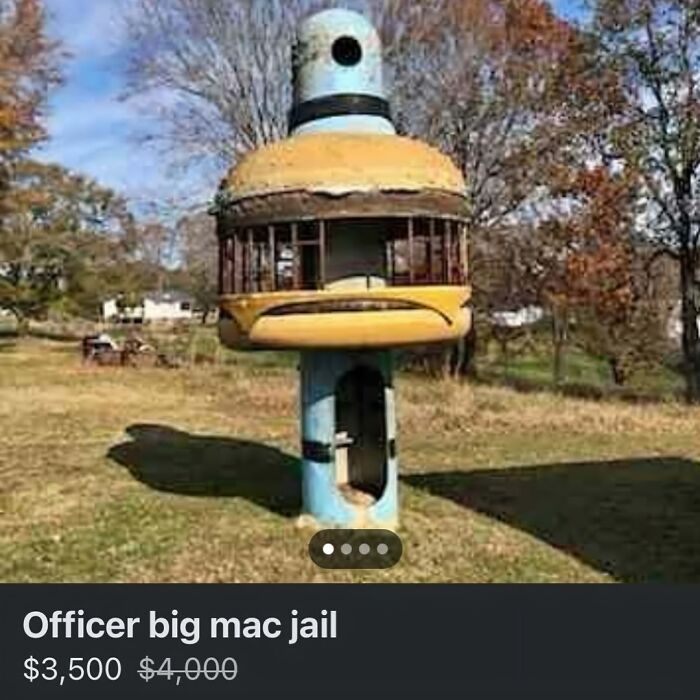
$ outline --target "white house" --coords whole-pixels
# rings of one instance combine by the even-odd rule
[[[152,292],[144,294],[139,305],[130,307],[121,306],[119,299],[115,298],[104,301],[102,305],[102,317],[105,322],[130,323],[171,322],[192,320],[194,313],[194,300],[188,295],[175,291],[167,291],[163,292]]]
[[[673,309],[668,320],[667,333],[669,339],[676,344],[680,346],[682,342],[683,333],[682,310],[682,304],[679,300],[673,307]],[[700,317],[699,316],[697,322],[699,333],[700,331]]]
[[[528,306],[515,311],[504,311],[494,312],[490,315],[491,323],[495,326],[503,328],[520,328],[535,324],[544,318],[544,309],[537,306]]]

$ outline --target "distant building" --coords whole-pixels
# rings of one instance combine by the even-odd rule
[[[152,292],[144,294],[139,305],[133,306],[126,306],[118,297],[104,301],[102,305],[102,317],[105,322],[141,324],[155,322],[165,322],[188,321],[192,320],[194,316],[194,299],[188,295],[177,291],[167,291],[163,292]]]
[[[682,310],[682,302],[678,301],[674,305],[669,317],[667,327],[667,334],[669,339],[674,343],[679,346],[682,344],[683,333]],[[698,317],[697,323],[699,333],[700,331],[700,317]]]
[[[535,306],[529,306],[513,311],[504,311],[494,312],[490,314],[490,318],[492,325],[503,328],[520,328],[536,324],[544,318],[544,311],[541,307]]]

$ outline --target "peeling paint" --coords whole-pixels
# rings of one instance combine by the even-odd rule
[[[334,9],[312,17],[302,25],[295,51],[295,104],[289,119],[294,136],[249,154],[231,170],[222,183],[215,206],[222,243],[229,237],[222,258],[229,267],[234,259],[250,261],[255,250],[255,227],[269,226],[272,271],[277,263],[274,224],[289,223],[291,247],[298,251],[304,244],[319,246],[321,265],[340,270],[333,281],[380,275],[388,254],[382,245],[364,247],[354,236],[362,231],[355,218],[406,218],[409,249],[413,253],[414,218],[464,222],[466,193],[465,177],[445,154],[421,141],[396,135],[384,89],[381,44],[377,30],[360,14]],[[472,320],[467,308],[470,288],[431,285],[426,287],[365,289],[357,296],[349,289],[259,293],[221,297],[222,318],[219,325],[222,342],[232,347],[287,347],[301,350],[302,515],[297,522],[298,528],[398,528],[398,467],[391,347],[457,339],[465,334]],[[347,238],[338,224],[327,248],[325,225],[318,228],[318,242],[298,240],[298,221],[347,220]],[[248,227],[247,253],[239,251],[240,241],[230,231]],[[450,250],[451,225],[446,223],[443,249]],[[299,264],[294,257],[294,279],[299,280]],[[384,227],[374,228],[385,236]]]
[[[385,408],[384,417],[387,445],[383,467],[385,479],[383,492],[376,498],[365,493],[362,498],[347,498],[348,485],[337,484],[335,449],[332,461],[323,464],[307,459],[302,460],[302,490],[305,513],[316,521],[334,527],[364,528],[383,527],[390,529],[398,525],[398,459],[388,448],[389,441],[395,439],[396,433],[393,384],[392,380],[393,360],[389,352],[354,352],[348,351],[326,352],[303,352],[301,360],[301,430],[303,440],[335,445],[337,432],[336,391],[341,378],[358,366],[369,367],[378,372],[383,379]]]
[[[463,175],[448,157],[425,143],[405,137],[371,134],[341,133],[319,133],[299,136],[267,146],[245,157],[239,165],[231,170],[222,187],[230,201],[265,195],[302,191],[338,196],[354,192],[386,191],[391,192],[420,192],[424,190],[436,190],[464,196],[466,185]]]

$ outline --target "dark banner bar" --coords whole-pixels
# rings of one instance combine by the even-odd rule
[[[392,122],[391,110],[387,100],[376,96],[363,94],[333,94],[295,105],[290,112],[289,119],[289,126],[290,132],[299,127],[312,121],[339,116],[360,115],[382,117]]]
[[[700,622],[696,588],[393,586],[243,586],[10,586],[0,588],[1,632],[0,696],[13,699],[68,698],[169,698],[381,698],[587,698],[697,698],[697,629]]]

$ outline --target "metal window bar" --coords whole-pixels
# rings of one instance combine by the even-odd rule
[[[275,284],[275,289],[282,292],[285,288],[284,281],[281,274],[282,262],[282,248],[284,241],[285,233],[284,229],[280,230],[280,227],[276,227],[275,232],[275,249],[274,254],[275,264],[274,268]]]
[[[429,281],[431,284],[435,284],[439,282],[439,276],[436,270],[437,256],[436,222],[434,218],[430,218],[428,223],[429,229]]]
[[[462,285],[463,281],[462,253],[461,230],[461,224],[456,221],[453,224],[453,240],[452,238],[454,269],[453,276],[455,284]]]
[[[233,237],[228,237],[225,242],[224,255],[223,289],[225,294],[230,294],[234,292],[233,286],[234,286],[235,247]]]
[[[409,284],[413,285],[415,281],[415,267],[414,244],[414,218],[409,217],[407,226],[408,240],[408,256],[409,278]]]
[[[451,284],[452,278],[452,247],[451,243],[452,235],[452,223],[449,219],[444,221],[443,236],[443,259],[444,263],[443,268],[443,276],[446,284]]]
[[[242,279],[243,261],[243,253],[240,240],[240,232],[236,230],[233,237],[234,257],[234,266],[233,287],[234,293],[239,294],[243,291]]]
[[[260,242],[256,231],[253,230],[253,283],[253,288],[255,292],[259,292],[263,291],[263,274],[264,264],[263,257],[264,247]]]
[[[277,290],[276,267],[276,231],[274,225],[270,225],[268,228],[268,263],[269,267],[268,272],[268,279],[269,291],[273,292]]]
[[[385,263],[387,279],[390,281],[391,286],[394,286],[396,278],[395,275],[394,246],[394,239],[390,239],[385,242]]]
[[[319,256],[319,263],[318,267],[319,273],[319,277],[317,285],[318,289],[324,289],[326,280],[326,220],[320,220],[318,224]]]
[[[460,229],[460,256],[461,264],[462,284],[467,284],[469,276],[469,262],[468,247],[467,228],[466,224],[461,224]]]
[[[253,268],[254,264],[253,255],[253,234],[252,229],[246,229],[245,252],[246,250],[245,257],[246,262],[244,270],[245,291],[251,294],[254,290],[253,285]]]
[[[297,223],[293,223],[291,226],[291,239],[293,275],[293,289],[298,291],[301,287],[300,263],[299,236],[299,228]]]
[[[241,230],[238,234],[237,239],[237,257],[239,261],[238,266],[238,271],[239,293],[247,293],[247,287],[247,246],[245,243],[245,232]]]

